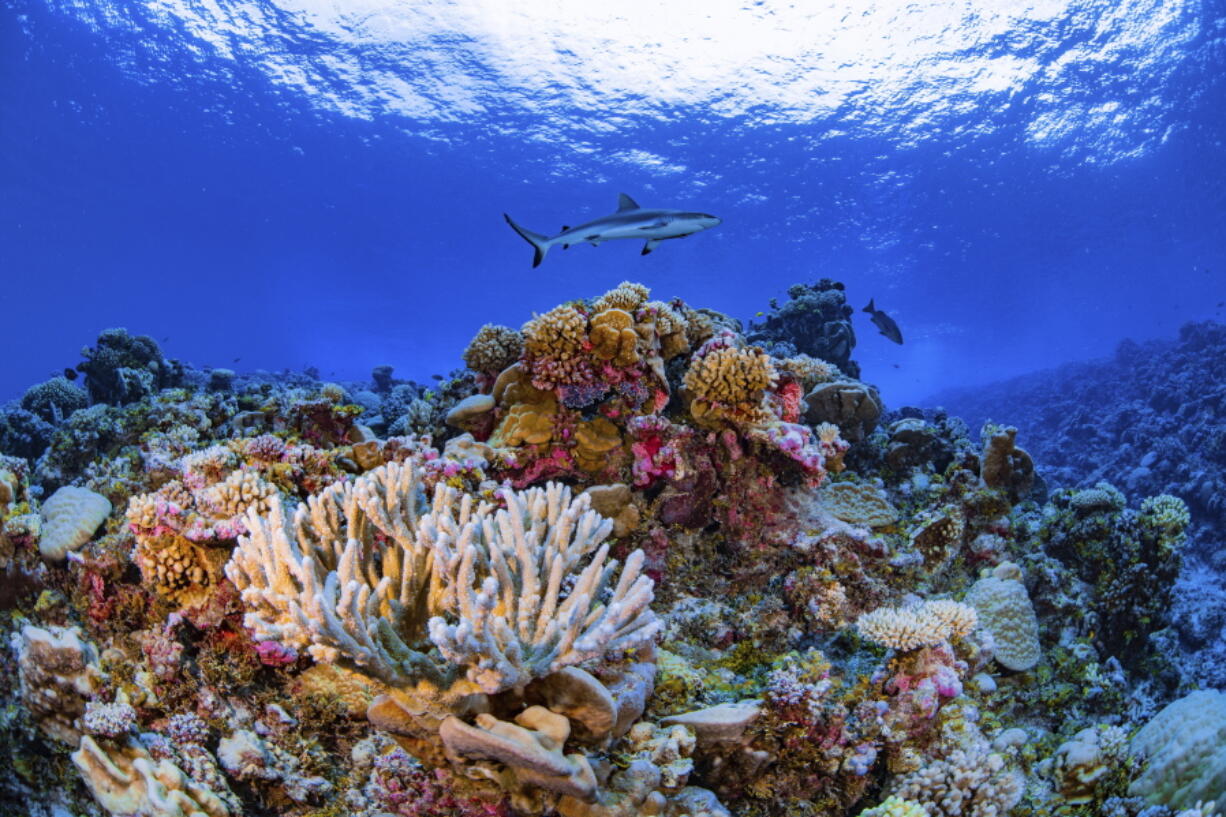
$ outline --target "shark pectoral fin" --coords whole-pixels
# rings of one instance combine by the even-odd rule
[[[651,239],[646,241],[641,251],[641,255],[646,255],[650,253],[661,243],[662,239]]]
[[[618,212],[635,209],[641,209],[639,205],[630,197],[623,193],[619,194]]]

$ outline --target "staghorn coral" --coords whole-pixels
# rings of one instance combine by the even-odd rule
[[[924,646],[936,646],[952,638],[964,637],[974,630],[978,623],[976,612],[970,606],[947,600],[923,602],[909,607],[883,607],[860,616],[857,621],[857,627],[864,637],[880,645],[903,651],[914,650]]]
[[[250,610],[245,619],[258,638],[306,649],[320,662],[342,661],[394,687],[423,681],[445,689],[462,669],[473,687],[489,693],[522,685],[559,668],[650,640],[657,626],[650,612],[651,580],[639,575],[642,553],[632,554],[607,600],[602,594],[617,574],[617,562],[607,562],[608,546],[600,544],[613,524],[589,509],[587,497],[574,498],[561,486],[502,494],[507,508],[497,509],[440,483],[429,508],[418,508],[424,500],[418,463],[389,464],[312,497],[289,518],[279,507],[266,519],[249,513],[250,535],[242,538],[226,570]],[[445,660],[429,656],[427,634]],[[564,590],[562,579],[573,575],[575,583]]]

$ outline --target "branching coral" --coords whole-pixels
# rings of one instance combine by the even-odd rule
[[[589,509],[587,497],[572,498],[568,489],[555,484],[525,492],[504,491],[505,508],[498,509],[440,484],[430,509],[424,509],[417,462],[391,463],[312,497],[289,518],[277,507],[267,519],[249,513],[250,536],[243,538],[226,570],[250,609],[245,620],[259,638],[307,648],[318,661],[344,661],[392,686],[408,686],[423,680],[441,688],[449,686],[461,669],[475,688],[491,693],[517,686],[562,667],[650,641],[658,627],[650,611],[651,581],[639,573],[642,553],[632,554],[616,585],[617,563],[607,561],[608,545],[600,545],[613,524]],[[426,625],[441,657],[430,652]]]
[[[979,746],[966,750],[954,750],[947,758],[933,761],[921,769],[902,778],[894,788],[894,795],[922,804],[931,817],[1004,817],[1020,798],[1022,791],[1022,778],[1018,772],[1007,770],[1004,757]]]
[[[494,375],[516,362],[522,353],[524,348],[523,335],[518,331],[509,327],[485,323],[479,330],[464,352],[462,357],[466,365],[471,369],[481,374]]]
[[[974,609],[964,604],[947,600],[937,600],[902,608],[885,607],[863,615],[857,621],[857,626],[863,636],[880,645],[903,651],[913,650],[925,646],[935,646],[952,638],[964,637],[976,628],[978,620]]]

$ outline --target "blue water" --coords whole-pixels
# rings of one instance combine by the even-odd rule
[[[316,367],[326,376],[358,379],[383,362],[418,380],[460,366],[460,351],[482,322],[520,323],[561,301],[598,294],[626,278],[746,320],[797,281],[842,279],[856,307],[873,299],[896,318],[908,340],[896,347],[857,315],[863,375],[896,407],[946,387],[973,384],[1111,351],[1119,339],[1170,336],[1184,321],[1224,316],[1226,272],[1226,12],[1223,3],[1059,0],[1012,4],[1008,14],[961,3],[794,5],[777,2],[690,4],[585,4],[558,20],[547,3],[484,4],[377,0],[150,0],[144,3],[4,0],[0,4],[0,270],[4,325],[0,401],[80,360],[78,351],[111,325],[156,337],[169,357],[241,370]],[[501,219],[504,211],[541,233],[611,212],[622,190],[645,206],[693,209],[720,215],[723,225],[643,256],[631,241],[554,252],[534,271],[529,248]]]

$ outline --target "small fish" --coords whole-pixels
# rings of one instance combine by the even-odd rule
[[[643,209],[629,196],[623,193],[619,195],[619,209],[613,214],[587,222],[575,227],[564,227],[558,235],[550,237],[527,230],[515,222],[508,214],[504,213],[504,218],[511,227],[534,248],[533,268],[539,266],[550,248],[560,244],[565,250],[574,244],[587,243],[597,246],[604,241],[618,239],[642,239],[646,241],[640,254],[645,255],[653,251],[661,241],[683,237],[721,224],[720,218],[704,213],[675,210]]]
[[[755,317],[761,317],[765,314],[764,311],[759,310],[755,313]]]
[[[233,359],[233,363],[237,363],[240,362],[241,358],[242,357],[237,357]]]
[[[77,378],[78,374],[76,370],[71,368],[66,368],[62,371],[65,378],[71,381],[75,380]]]
[[[874,299],[870,299],[870,303],[861,311],[871,314],[871,322],[877,327],[882,335],[896,343],[901,345],[903,341],[902,334],[896,322],[884,312],[875,308]]]
[[[432,373],[431,378],[437,381],[441,381],[444,379],[442,375],[437,374],[433,374]]]

